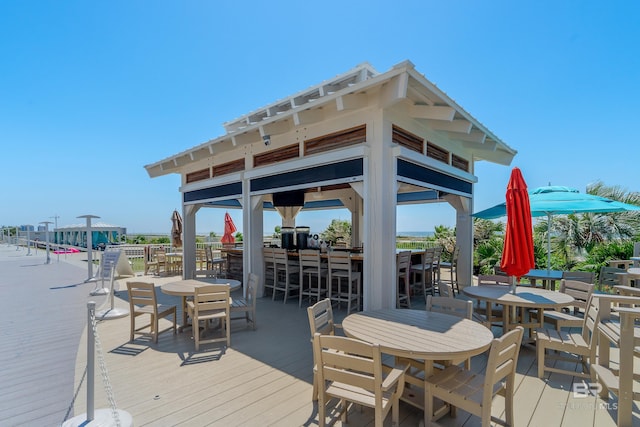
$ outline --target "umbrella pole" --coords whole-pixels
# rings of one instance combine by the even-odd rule
[[[548,237],[547,248],[547,271],[550,271],[551,257],[551,235],[550,237],[551,229],[551,214],[547,214],[548,216],[548,228],[547,233]]]

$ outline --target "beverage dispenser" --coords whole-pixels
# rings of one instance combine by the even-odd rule
[[[294,250],[295,248],[294,236],[295,230],[291,227],[282,227],[281,230],[281,247],[288,250]]]
[[[297,249],[299,250],[308,248],[308,242],[310,231],[310,227],[306,226],[299,226],[295,228],[296,236]]]

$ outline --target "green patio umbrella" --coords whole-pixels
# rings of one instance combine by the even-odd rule
[[[560,186],[543,186],[529,192],[529,198],[532,217],[547,216],[550,230],[553,215],[584,213],[610,213],[630,211],[640,211],[640,206],[632,205],[585,193],[581,193],[575,188]],[[496,219],[506,215],[506,202],[473,214],[475,218],[490,219]],[[548,236],[547,249],[547,270],[550,270],[550,232]]]

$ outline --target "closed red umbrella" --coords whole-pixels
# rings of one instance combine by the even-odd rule
[[[225,219],[224,234],[221,240],[222,243],[234,243],[235,241],[233,234],[237,230],[235,225],[231,217],[227,212],[225,215]]]
[[[514,167],[506,190],[506,201],[507,223],[502,258],[500,268],[510,276],[515,276],[518,280],[535,266],[534,256],[531,215],[529,197],[526,184],[519,168]]]

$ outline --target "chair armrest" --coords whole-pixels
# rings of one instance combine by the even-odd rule
[[[402,365],[394,367],[385,378],[382,384],[382,390],[387,391],[395,386],[399,381],[403,381],[404,375],[409,366],[400,366]]]

